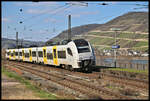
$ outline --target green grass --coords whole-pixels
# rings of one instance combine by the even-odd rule
[[[102,39],[102,38],[97,37],[90,40],[91,45],[92,44],[94,44],[98,45]]]
[[[142,34],[132,33],[118,32],[116,35],[117,38],[125,38],[134,39],[136,35],[136,39],[142,39],[140,38],[144,39],[147,39],[148,38],[148,34]],[[104,36],[113,37],[115,36],[115,33],[113,32],[91,32],[87,34],[92,35]]]
[[[55,100],[59,99],[59,98],[43,90],[42,90],[34,85],[32,85],[29,81],[24,79],[23,77],[19,76],[16,74],[12,72],[7,71],[7,70],[2,67],[2,74],[3,74],[11,78],[13,78],[17,80],[26,86],[26,87],[34,92],[36,96],[41,97],[39,98],[50,99]]]
[[[112,49],[111,46],[109,47],[104,47],[103,49],[107,50],[111,50]]]
[[[95,35],[102,36],[114,37],[114,33],[110,32],[91,32],[87,34],[91,35]]]
[[[117,37],[120,38],[133,38],[134,36],[134,34],[132,33],[120,33],[120,35],[119,33]]]
[[[147,39],[149,37],[148,34],[139,34],[139,38],[143,38]]]
[[[132,50],[134,50],[145,51],[149,49],[149,46],[145,47],[133,47]]]
[[[97,45],[109,45],[114,42],[114,39],[112,38],[104,38],[96,37],[92,39],[91,38],[90,43]]]
[[[108,70],[123,71],[124,71],[136,73],[143,73],[147,75],[148,75],[148,70],[137,70],[133,69],[121,68],[108,68]]]
[[[133,47],[139,47],[144,46],[148,46],[148,42],[144,42],[140,41],[141,42],[137,42],[137,44]]]

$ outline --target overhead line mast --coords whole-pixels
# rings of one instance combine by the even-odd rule
[[[71,15],[68,15],[68,40],[71,40]]]

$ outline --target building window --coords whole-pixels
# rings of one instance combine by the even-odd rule
[[[41,51],[38,52],[39,57],[43,57],[43,52]]]
[[[47,53],[47,59],[53,59],[53,57],[52,53]]]
[[[66,58],[66,51],[58,51],[58,58]]]
[[[67,51],[69,55],[73,56],[72,52],[70,48],[67,48]]]

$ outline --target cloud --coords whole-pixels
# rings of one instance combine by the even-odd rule
[[[105,3],[112,4],[116,4],[120,2],[115,2],[111,1],[113,2],[107,2]]]
[[[56,22],[60,22],[61,21],[53,18],[48,18],[43,21],[47,23],[48,22],[54,22],[52,23]]]
[[[25,12],[32,14],[41,14],[46,12],[48,10],[44,10],[34,9],[29,9]]]
[[[88,15],[92,15],[100,13],[97,11],[94,12],[88,11],[84,12],[80,12],[75,14],[71,14],[73,18],[74,17],[78,17]]]
[[[44,13],[51,14],[56,13],[59,9],[60,11],[59,7],[57,8],[41,8],[43,9],[37,8],[32,9],[34,8],[32,8],[27,10],[26,12],[32,14],[40,14]]]
[[[54,6],[58,5],[58,2],[15,2],[14,4],[18,6],[33,6],[31,7],[36,6]]]
[[[39,29],[38,34],[47,34],[48,33],[47,30],[40,30]]]

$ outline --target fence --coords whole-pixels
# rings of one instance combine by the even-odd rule
[[[117,59],[116,62],[116,67],[125,68],[133,69],[140,70],[148,70],[149,69],[149,65],[148,67],[149,63],[150,62],[142,63],[136,63],[132,61],[134,60],[128,59]],[[98,56],[97,54],[96,59],[96,65],[99,66],[114,67],[115,66],[114,63],[113,58],[110,59],[109,57],[109,59],[103,56]]]

